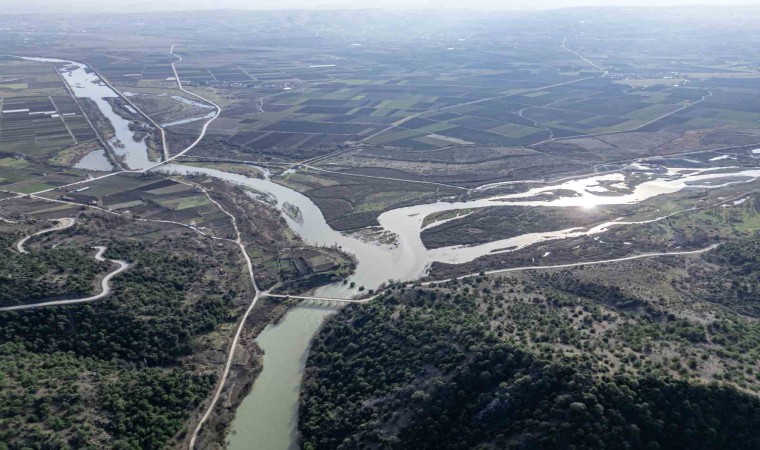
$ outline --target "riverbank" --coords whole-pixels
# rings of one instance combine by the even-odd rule
[[[300,388],[304,370],[312,339],[326,318],[338,311],[330,307],[307,305],[299,305],[289,310],[282,320],[265,328],[256,339],[257,344],[264,351],[263,360],[263,369],[257,376],[250,393],[237,408],[228,439],[228,450],[252,450],[264,448],[296,450],[300,448],[297,427]]]
[[[108,151],[112,152],[115,165],[120,168],[121,161],[131,169],[145,169],[154,165],[149,156],[151,152],[144,138],[137,140],[133,139],[135,135],[130,126],[131,121],[121,116],[117,111],[112,102],[129,102],[111,87],[96,73],[86,65],[78,62],[51,58],[31,58],[23,57],[27,60],[52,63],[58,66],[59,74],[74,96],[86,100],[85,104],[91,104],[92,108],[85,112],[92,116],[102,117],[102,123],[95,123],[98,129],[107,129],[107,134],[102,136],[103,143]],[[134,117],[138,116],[135,110]]]
[[[250,392],[263,367],[263,352],[255,340],[267,326],[279,323],[293,306],[292,302],[264,298],[260,300],[258,304],[249,317],[240,340],[233,365],[222,395],[216,407],[199,434],[196,443],[196,448],[219,450],[226,448],[226,442],[238,408]],[[197,413],[191,424],[196,424],[200,416]],[[187,445],[188,435],[184,445]]]

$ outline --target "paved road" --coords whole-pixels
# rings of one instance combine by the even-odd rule
[[[40,231],[34,234],[25,237],[16,243],[16,248],[19,253],[26,254],[28,253],[24,247],[25,243],[33,237],[53,232],[58,231],[72,227],[75,223],[75,218],[62,218],[55,220],[58,222],[56,226],[46,229]]]
[[[107,260],[102,256],[108,247],[98,246],[93,248],[98,250],[94,258],[101,262],[110,261],[118,265],[119,267],[105,276],[101,282],[101,292],[96,295],[84,298],[53,301],[13,306],[0,308],[0,312],[14,311],[32,309],[43,307],[56,306],[60,306],[84,303],[96,301],[107,297],[111,292],[111,287],[110,283],[111,279],[129,268],[129,264],[121,260]]]

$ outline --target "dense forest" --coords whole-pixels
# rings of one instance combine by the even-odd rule
[[[527,280],[477,280],[429,288],[401,289],[387,293],[368,306],[348,308],[328,322],[315,343],[308,362],[299,423],[304,449],[395,448],[399,449],[540,448],[752,449],[760,447],[760,399],[723,383],[704,382],[681,361],[654,358],[656,353],[671,354],[674,345],[709,347],[702,341],[719,335],[728,341],[738,340],[713,325],[708,329],[674,315],[662,315],[645,299],[639,299],[624,290],[567,281],[570,275],[561,273],[553,279],[536,275]],[[505,296],[513,300],[505,307]]]
[[[108,264],[97,262],[92,256],[94,250],[90,251],[68,247],[52,249],[45,248],[35,249],[32,253],[25,255],[9,250],[20,235],[3,232],[0,237],[0,306],[9,306],[21,303],[28,303],[51,298],[60,297],[88,295],[93,292],[96,274],[108,269]]]
[[[237,261],[225,251],[205,252],[191,236],[152,237],[143,236],[139,239],[111,240],[105,257],[130,261],[135,265],[113,280],[114,292],[109,298],[90,304],[46,308],[0,314],[0,391],[0,418],[0,448],[21,449],[70,449],[91,448],[150,449],[165,448],[173,438],[182,439],[190,413],[205,399],[216,381],[215,371],[191,359],[192,354],[201,350],[198,338],[213,331],[219,323],[235,321],[233,300],[241,293],[236,291]],[[7,287],[20,286],[2,294],[23,300],[28,293],[22,281]],[[37,277],[37,272],[29,271],[30,277]]]

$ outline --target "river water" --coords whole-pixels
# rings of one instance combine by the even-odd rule
[[[632,183],[631,172],[596,175],[535,187],[525,192],[457,202],[443,201],[390,210],[380,215],[378,221],[383,231],[396,237],[396,245],[379,245],[332,229],[317,206],[305,195],[265,178],[259,179],[207,168],[171,164],[157,169],[165,172],[188,175],[198,173],[221,179],[265,193],[276,200],[276,205],[292,230],[310,245],[338,247],[356,257],[358,267],[347,283],[336,283],[319,288],[313,294],[320,297],[349,298],[361,293],[359,288],[376,289],[387,281],[412,281],[424,276],[434,262],[463,264],[485,255],[510,252],[541,242],[603,233],[611,227],[645,223],[663,219],[657,218],[641,222],[610,221],[590,228],[574,228],[527,234],[478,245],[426,249],[421,238],[425,217],[435,213],[462,211],[462,214],[431,224],[428,228],[467,217],[468,210],[511,205],[560,208],[573,207],[591,208],[602,205],[635,204],[659,195],[671,194],[689,188],[709,189],[756,180],[760,175],[760,169],[724,168],[707,169],[654,167],[639,164],[633,167],[637,178],[645,177],[645,181]],[[300,306],[289,311],[280,323],[267,327],[256,340],[264,351],[263,368],[250,393],[237,410],[228,447],[232,450],[297,448],[296,431],[300,385],[311,339],[327,316],[334,313],[335,309]],[[116,132],[114,148],[131,169],[145,169],[155,164],[149,160],[145,141],[135,142],[128,128],[129,121],[119,116],[105,99],[119,96],[94,73],[88,73],[84,64],[57,59],[27,58],[32,60],[63,64],[62,75],[77,97],[92,99],[111,122]],[[90,153],[76,166],[92,170],[111,170],[101,153]],[[282,211],[285,203],[300,209],[297,221]],[[208,116],[181,120],[163,126],[175,126],[211,117],[211,112]],[[501,185],[497,183],[475,189],[482,191]]]
[[[527,234],[478,245],[426,249],[421,238],[424,219],[431,214],[512,205],[561,208],[572,207],[592,208],[603,205],[635,204],[660,195],[672,194],[687,188],[710,189],[753,181],[760,177],[760,170],[726,167],[710,169],[652,167],[643,165],[636,166],[636,175],[646,177],[646,181],[635,184],[622,172],[581,178],[538,187],[517,194],[499,195],[470,201],[429,203],[391,210],[379,215],[378,222],[383,230],[396,236],[398,245],[378,245],[332,230],[321,211],[307,196],[265,178],[258,179],[212,169],[172,164],[158,169],[166,172],[184,174],[200,173],[261,191],[276,199],[280,212],[286,203],[300,209],[299,220],[293,220],[288,214],[282,213],[290,228],[310,245],[338,247],[357,257],[357,269],[348,280],[356,285],[337,283],[317,289],[314,296],[348,298],[360,294],[358,288],[375,289],[388,280],[411,281],[424,276],[434,262],[463,264],[485,255],[510,252],[541,242],[603,233],[611,227],[645,223],[663,219],[657,218],[641,222],[610,221],[590,228],[574,228]],[[300,306],[289,311],[280,323],[267,327],[256,340],[264,351],[263,368],[250,393],[237,410],[228,447],[232,450],[297,448],[296,431],[300,385],[311,339],[327,316],[334,313],[335,309]],[[155,165],[149,160],[146,142],[135,142],[128,127],[129,121],[119,116],[105,99],[119,96],[94,73],[88,73],[84,64],[64,60],[41,58],[26,59],[63,65],[62,75],[77,97],[92,99],[115,128],[114,148],[131,169],[143,169]],[[107,170],[102,153],[90,153],[77,166],[93,170]],[[212,117],[211,113],[204,117],[186,119],[165,125],[172,126]],[[484,190],[515,182],[488,184],[475,190]],[[460,219],[468,215],[464,213],[428,227]],[[612,184],[620,190],[608,189]]]
[[[637,175],[647,175],[649,180],[630,186],[624,173],[597,175],[534,188],[522,193],[496,196],[471,201],[430,203],[391,210],[380,215],[378,221],[383,229],[397,236],[397,246],[380,246],[333,230],[327,223],[321,211],[307,196],[267,179],[257,179],[212,169],[171,164],[161,170],[188,175],[198,173],[222,179],[268,193],[278,201],[277,206],[281,211],[284,203],[288,203],[300,208],[302,220],[294,221],[286,214],[282,214],[290,227],[306,242],[312,245],[337,246],[357,257],[356,273],[348,279],[357,285],[353,289],[341,282],[318,289],[314,295],[335,298],[347,298],[358,294],[358,286],[375,289],[387,280],[412,281],[424,276],[433,262],[463,264],[485,255],[510,252],[541,242],[602,233],[612,226],[620,226],[632,223],[614,220],[591,228],[575,228],[537,233],[531,233],[479,245],[446,247],[428,250],[421,241],[424,218],[433,213],[513,205],[560,208],[567,207],[580,207],[591,208],[602,205],[634,204],[659,195],[671,194],[687,188],[712,189],[738,183],[744,183],[760,178],[760,169],[720,168],[711,169],[671,168],[662,174],[642,165]],[[626,188],[623,192],[606,189],[611,184]],[[558,192],[571,192],[572,195],[552,195]],[[459,220],[455,217],[446,221]]]
[[[603,233],[611,227],[654,222],[666,216],[640,222],[611,221],[589,228],[575,228],[539,233],[532,233],[479,245],[449,247],[429,250],[422,244],[421,233],[425,216],[435,213],[512,205],[561,208],[566,207],[592,208],[601,205],[633,204],[661,195],[670,194],[689,188],[712,189],[733,184],[749,182],[760,178],[760,169],[724,168],[695,169],[691,168],[668,168],[638,165],[632,174],[617,173],[591,176],[534,188],[522,193],[503,195],[463,202],[439,202],[396,209],[383,213],[378,220],[383,230],[396,234],[398,246],[376,245],[333,230],[327,223],[321,211],[307,196],[271,181],[268,176],[258,179],[208,168],[171,164],[158,170],[180,174],[203,174],[257,190],[276,200],[278,208],[290,227],[306,242],[312,245],[337,246],[357,257],[357,269],[349,281],[373,290],[387,280],[411,281],[423,276],[435,260],[459,265],[485,255],[511,251],[545,241]],[[331,312],[300,307],[288,313],[280,324],[268,327],[257,340],[265,352],[263,370],[257,379],[251,392],[238,409],[229,440],[231,450],[268,449],[297,449],[296,431],[300,385],[310,339],[317,332],[322,321]],[[347,298],[360,293],[342,282],[318,288],[314,295],[335,298]],[[300,209],[300,219],[296,221],[281,210],[286,202]],[[440,221],[437,225],[466,217],[468,213],[464,212],[458,216]],[[630,175],[646,179],[634,184]]]
[[[311,340],[326,317],[335,313],[336,309],[313,306],[299,306],[290,310],[278,324],[270,325],[257,337],[256,342],[264,351],[262,371],[256,379],[251,392],[244,400],[238,408],[231,427],[233,431],[228,437],[228,450],[297,449],[297,429],[298,407],[301,382]]]
[[[689,187],[708,189],[754,180],[760,176],[760,169],[724,168],[707,169],[654,167],[640,164],[633,166],[640,176],[647,176],[647,181],[629,186],[625,173],[597,175],[537,187],[522,193],[507,195],[496,195],[482,199],[458,202],[441,201],[391,210],[379,215],[378,222],[384,231],[396,236],[397,245],[379,245],[333,230],[327,223],[321,211],[307,196],[265,178],[259,179],[212,169],[171,164],[159,170],[185,174],[201,173],[255,189],[269,194],[277,200],[277,207],[281,210],[286,203],[293,205],[302,212],[298,221],[282,213],[288,224],[307,244],[319,246],[334,246],[354,255],[357,260],[357,270],[346,283],[337,283],[319,288],[314,295],[325,297],[346,298],[360,294],[359,288],[376,289],[386,281],[412,281],[424,276],[433,262],[463,264],[488,254],[511,252],[544,241],[602,233],[612,226],[626,223],[614,221],[588,229],[576,228],[537,233],[531,233],[479,245],[446,247],[428,250],[422,243],[421,234],[424,218],[435,213],[514,205],[541,207],[588,207],[637,203],[659,195],[674,193]],[[91,99],[111,122],[123,147],[115,151],[124,156],[126,164],[133,169],[142,169],[155,165],[149,159],[145,141],[135,142],[128,127],[129,121],[119,116],[105,99],[118,97],[117,93],[82,63],[51,58],[24,58],[30,60],[55,63],[62,67],[61,73],[76,96]],[[109,170],[100,153],[90,153],[77,166],[94,170]],[[614,191],[606,187],[612,184],[622,187],[623,191]],[[459,220],[463,214],[446,221]]]
[[[106,154],[105,150],[93,150],[82,158],[79,162],[74,165],[74,168],[95,171],[113,171],[113,166]]]
[[[24,57],[23,59],[40,62],[46,62],[53,63],[60,67],[60,73],[76,97],[89,99],[96,103],[97,107],[111,123],[115,131],[115,136],[111,139],[110,143],[116,154],[124,158],[124,163],[131,169],[144,169],[156,164],[148,158],[148,148],[143,138],[140,142],[133,140],[133,132],[128,129],[130,121],[118,115],[106,99],[119,97],[118,93],[106,84],[93,72],[88,72],[85,64],[61,59]],[[103,165],[96,161],[94,167],[84,167],[90,164],[88,160],[81,168],[93,170],[102,170]]]

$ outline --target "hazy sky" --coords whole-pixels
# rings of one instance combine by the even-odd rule
[[[111,11],[117,8],[126,11],[208,9],[225,9],[229,8],[250,9],[321,8],[373,7],[400,8],[437,8],[446,7],[480,9],[544,9],[577,6],[655,6],[705,4],[718,5],[741,4],[758,4],[760,0],[159,0],[70,0],[66,1],[56,0],[0,0],[3,5],[0,14],[7,12],[50,12]]]

